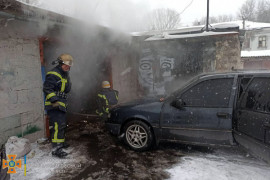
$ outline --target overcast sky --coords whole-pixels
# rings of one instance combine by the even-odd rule
[[[182,13],[181,18],[181,22],[184,24],[191,24],[196,18],[199,19],[206,16],[207,10],[207,0],[130,0],[136,3],[147,3],[152,9],[157,8],[167,7],[170,8],[177,10],[178,12],[182,12],[187,6],[187,9]],[[210,17],[211,16],[216,16],[226,14],[226,15],[233,14],[231,15],[236,15],[238,11],[241,6],[246,0],[209,0]]]
[[[93,21],[99,24],[126,31],[136,31],[141,29],[142,25],[142,20],[146,20],[145,15],[154,9],[159,8],[168,8],[173,9],[181,13],[181,22],[180,26],[191,26],[196,19],[200,20],[202,17],[206,17],[207,9],[207,0],[28,0],[33,4],[40,7],[60,13],[71,16],[88,21]],[[210,16],[226,15],[230,15],[236,16],[237,12],[241,6],[246,0],[210,0]],[[25,0],[17,0],[20,1],[27,1]],[[185,10],[183,13],[184,8]]]

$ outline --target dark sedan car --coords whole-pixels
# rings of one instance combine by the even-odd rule
[[[112,134],[122,137],[127,145],[132,149],[138,151],[143,151],[149,149],[152,145],[157,144],[161,141],[176,141],[188,144],[229,146],[236,144],[235,135],[241,134],[241,137],[245,136],[253,138],[257,142],[268,148],[270,144],[269,140],[270,136],[269,130],[270,116],[270,74],[267,72],[233,72],[229,73],[209,74],[199,75],[178,90],[162,101],[158,99],[144,100],[139,100],[113,108],[110,113],[110,117],[106,122],[106,126]]]

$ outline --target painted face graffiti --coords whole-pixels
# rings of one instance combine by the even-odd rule
[[[159,94],[164,94],[165,92],[165,83],[171,81],[173,77],[172,76],[172,71],[174,67],[174,58],[169,58],[164,56],[158,55],[154,56],[149,49],[147,49],[143,51],[144,56],[140,59],[139,64],[139,81],[142,87],[150,93]]]

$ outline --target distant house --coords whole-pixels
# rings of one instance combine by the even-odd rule
[[[246,21],[246,27],[243,29],[241,30],[245,32],[245,39],[242,46],[242,50],[245,51],[253,51],[270,50],[270,23],[260,23]]]
[[[246,69],[270,69],[269,63],[270,59],[269,57],[270,43],[270,23],[264,23],[248,21],[242,21],[241,20],[237,21],[225,22],[221,23],[213,24],[214,27],[221,26],[219,27],[226,26],[229,24],[234,24],[239,26],[239,35],[241,50],[241,57],[243,64],[243,68]]]
[[[270,69],[270,23],[261,23],[246,21],[245,23],[245,27],[243,27],[241,31],[245,32],[244,33],[244,40],[242,45],[241,56],[242,59],[244,64],[244,68],[247,69]]]

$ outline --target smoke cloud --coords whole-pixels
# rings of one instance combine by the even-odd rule
[[[138,9],[144,9],[141,4],[136,4],[130,1],[122,0],[118,0],[113,2],[108,0],[92,0],[94,1],[81,0],[79,4],[78,1],[66,0],[43,0],[37,1],[25,0],[21,0],[21,2],[69,16],[71,21],[67,23],[54,23],[45,18],[39,22],[41,36],[47,39],[43,42],[44,50],[44,59],[46,63],[46,72],[52,68],[51,62],[57,59],[60,54],[65,53],[71,54],[74,59],[74,66],[71,68],[70,75],[72,83],[72,89],[69,101],[69,111],[76,112],[84,112],[89,113],[95,111],[97,91],[101,88],[101,82],[108,79],[108,64],[110,64],[110,59],[119,47],[129,47],[131,39],[129,34],[124,32],[132,31],[139,27],[140,16],[147,10],[138,12]],[[74,18],[79,19],[74,21]]]
[[[120,30],[126,32],[140,31],[146,29],[144,21],[145,16],[151,9],[148,3],[143,1],[136,2],[129,0],[113,0],[115,1],[107,0],[82,0],[78,1],[74,0],[28,0],[18,0],[28,4],[55,12],[76,18],[83,21],[87,23],[93,23],[114,29]]]

